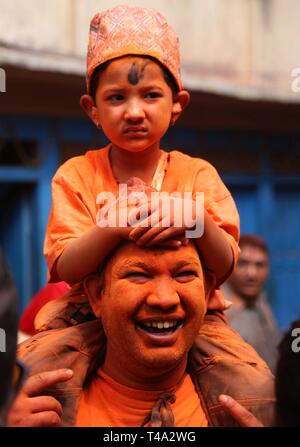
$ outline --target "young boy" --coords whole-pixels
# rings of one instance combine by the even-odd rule
[[[139,225],[133,229],[129,224],[125,227],[99,227],[95,221],[99,208],[95,201],[100,192],[110,192],[118,196],[119,184],[125,184],[131,176],[137,177],[160,192],[191,192],[194,198],[197,192],[204,192],[204,234],[196,240],[207,269],[215,273],[217,286],[225,280],[231,272],[238,254],[239,218],[233,199],[213,167],[206,161],[190,157],[177,151],[166,153],[160,149],[160,141],[170,125],[174,124],[189,101],[189,94],[183,87],[180,75],[179,39],[159,12],[136,7],[118,6],[95,15],[91,22],[87,60],[87,94],[81,97],[81,106],[97,127],[101,128],[111,143],[103,149],[89,152],[82,156],[71,159],[58,169],[52,184],[53,202],[46,234],[45,249],[50,275],[50,282],[63,280],[71,284],[79,283],[87,274],[96,271],[101,262],[123,238],[130,238],[140,245],[150,245],[156,243],[178,246],[186,241],[183,237],[186,227],[178,228],[174,225],[175,215],[170,216],[170,226]],[[195,216],[195,201],[191,200],[190,205]],[[151,210],[146,217],[150,223]]]

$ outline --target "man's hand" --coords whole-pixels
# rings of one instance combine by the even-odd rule
[[[73,371],[69,369],[59,369],[57,370],[49,371],[34,375],[28,378],[15,401],[9,411],[7,419],[7,426],[14,427],[47,427],[60,426],[61,424],[62,408],[60,403],[54,398],[50,396],[43,396],[43,391],[47,388],[61,382],[65,382],[73,377]]]
[[[263,427],[263,424],[251,413],[245,408],[228,395],[219,395],[219,401],[223,407],[236,421],[242,427]]]

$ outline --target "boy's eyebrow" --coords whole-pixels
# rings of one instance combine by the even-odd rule
[[[103,91],[103,95],[107,95],[119,92],[121,93],[125,91],[126,91],[127,87],[116,84],[112,84],[111,86],[107,86],[107,88],[104,88]],[[151,84],[143,86],[141,86],[141,91],[157,90],[162,91],[164,90],[159,85],[151,83]]]
[[[117,84],[112,84],[113,85],[109,86],[108,87],[103,89],[103,94],[105,95],[111,93],[123,91],[125,90],[125,87]]]

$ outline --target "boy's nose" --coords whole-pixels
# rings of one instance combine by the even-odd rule
[[[142,104],[137,100],[131,100],[128,104],[126,109],[124,118],[129,121],[138,121],[144,118],[145,117],[145,113],[143,109]]]

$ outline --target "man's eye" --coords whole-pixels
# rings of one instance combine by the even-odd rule
[[[142,272],[129,272],[123,277],[130,280],[142,280],[150,278],[148,277],[150,276],[146,273]]]
[[[198,276],[196,272],[192,270],[185,270],[187,271],[182,271],[177,273],[175,276],[176,279],[183,280],[189,280],[194,278]]]
[[[237,264],[238,266],[238,267],[242,268],[246,267],[248,263],[245,261],[240,260],[240,262],[239,260]]]

